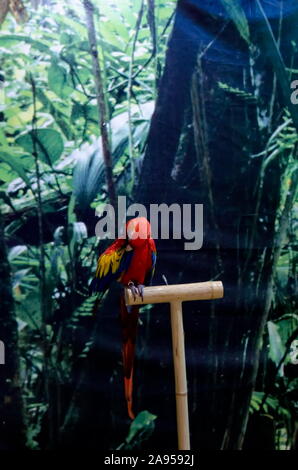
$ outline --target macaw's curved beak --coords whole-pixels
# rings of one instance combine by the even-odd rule
[[[131,220],[127,223],[126,227],[126,231],[129,245],[134,248],[140,246],[144,244],[146,240],[151,237],[151,227],[149,221],[144,217],[138,217]]]

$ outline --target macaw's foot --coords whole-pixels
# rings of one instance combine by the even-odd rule
[[[128,287],[131,291],[134,299],[135,301],[138,295],[141,297],[142,301],[145,299],[143,299],[144,289],[144,285],[140,284],[136,285],[131,281],[128,283]]]
[[[137,287],[140,298],[141,296],[142,301],[144,300],[143,295],[144,297],[144,285],[140,284],[139,283]]]

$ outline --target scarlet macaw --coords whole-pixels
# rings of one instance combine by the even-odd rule
[[[146,218],[142,217],[137,217],[127,222],[126,227],[126,237],[116,239],[100,256],[98,260],[96,273],[90,287],[92,292],[105,292],[109,287],[112,281],[116,280],[124,286],[130,288],[135,299],[137,295],[143,296],[143,291],[144,285],[150,285],[154,274],[156,259],[156,249],[154,240],[151,237],[151,229],[150,224]],[[124,295],[122,295],[120,306],[120,318],[123,337],[122,354],[124,370],[124,385],[128,414],[131,419],[135,418],[132,408],[133,376],[133,367],[139,310],[138,306],[127,307],[125,304]]]

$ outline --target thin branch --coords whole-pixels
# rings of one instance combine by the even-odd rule
[[[135,83],[135,84],[140,86],[144,89],[149,90],[147,91],[152,92],[152,90],[145,82],[138,80],[135,79],[135,76],[137,75],[132,75],[132,83],[136,82]],[[129,75],[124,72],[120,70],[117,70],[114,66],[110,65],[111,70],[112,69],[119,75],[126,78],[128,82],[129,76]]]
[[[113,171],[112,156],[111,152],[107,126],[107,112],[105,103],[104,92],[101,69],[98,57],[97,43],[94,20],[94,8],[93,3],[89,0],[83,0],[84,10],[85,8],[86,20],[90,47],[90,51],[92,58],[92,63],[97,103],[99,115],[99,126],[101,131],[101,135],[106,178],[110,203],[116,208],[116,192],[113,177]]]
[[[46,325],[47,319],[47,302],[46,283],[45,250],[43,240],[43,216],[41,190],[41,176],[38,157],[37,142],[36,113],[37,115],[36,102],[36,86],[32,75],[30,75],[30,80],[32,88],[33,104],[32,129],[33,156],[35,163],[35,169],[37,185],[37,190],[35,196],[37,203],[37,213],[39,237],[39,260],[40,298],[40,303],[42,319],[42,323],[41,327],[42,335],[43,361],[43,371],[45,391],[45,397],[49,412],[49,430],[50,442],[52,442],[53,436],[53,431],[52,414],[50,408],[50,394],[49,371],[48,346]]]
[[[58,189],[58,191],[63,198],[65,195],[62,190],[56,173],[54,169],[51,161],[50,156],[46,148],[43,144],[38,138],[38,136],[36,132],[34,138],[36,147],[37,145],[37,143],[46,157],[47,163],[50,167],[54,176],[55,181]],[[40,175],[41,177],[41,173],[40,171]]]
[[[144,8],[144,0],[142,0],[136,23],[135,31],[135,35],[134,35],[131,53],[129,66],[128,79],[127,93],[128,111],[128,144],[129,154],[131,166],[131,171],[132,187],[134,183],[135,174],[134,155],[133,133],[132,126],[131,103],[132,89],[132,81],[134,60],[134,56],[136,44],[141,24],[143,16]]]
[[[144,64],[137,70],[133,76],[133,80],[134,79],[145,69],[146,69],[149,64],[155,56],[156,55],[157,45],[154,49],[154,46],[150,56]],[[162,38],[172,21],[175,15],[175,9],[169,18],[162,32],[161,33],[159,38]]]
[[[67,63],[70,68],[71,74],[77,81],[78,82],[82,89],[82,93],[90,100],[92,99],[96,99],[97,97],[96,95],[92,95],[87,92],[80,78],[80,77],[72,63],[66,56],[62,55],[60,56],[63,61]],[[74,83],[73,83],[74,85],[76,84]]]

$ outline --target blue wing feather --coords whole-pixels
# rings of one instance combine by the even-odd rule
[[[106,256],[103,267],[103,261],[102,255],[99,259],[98,262],[96,275],[92,281],[89,288],[91,293],[98,292],[105,292],[109,287],[112,282],[117,280],[121,275],[129,266],[132,257],[133,251],[126,251],[123,248],[123,253],[120,253],[121,259],[120,258],[119,263],[116,267],[113,267],[113,259]]]
[[[146,275],[144,283],[146,286],[150,286],[151,285],[155,270],[156,260],[156,252],[152,251],[152,263],[151,267],[148,271]]]

